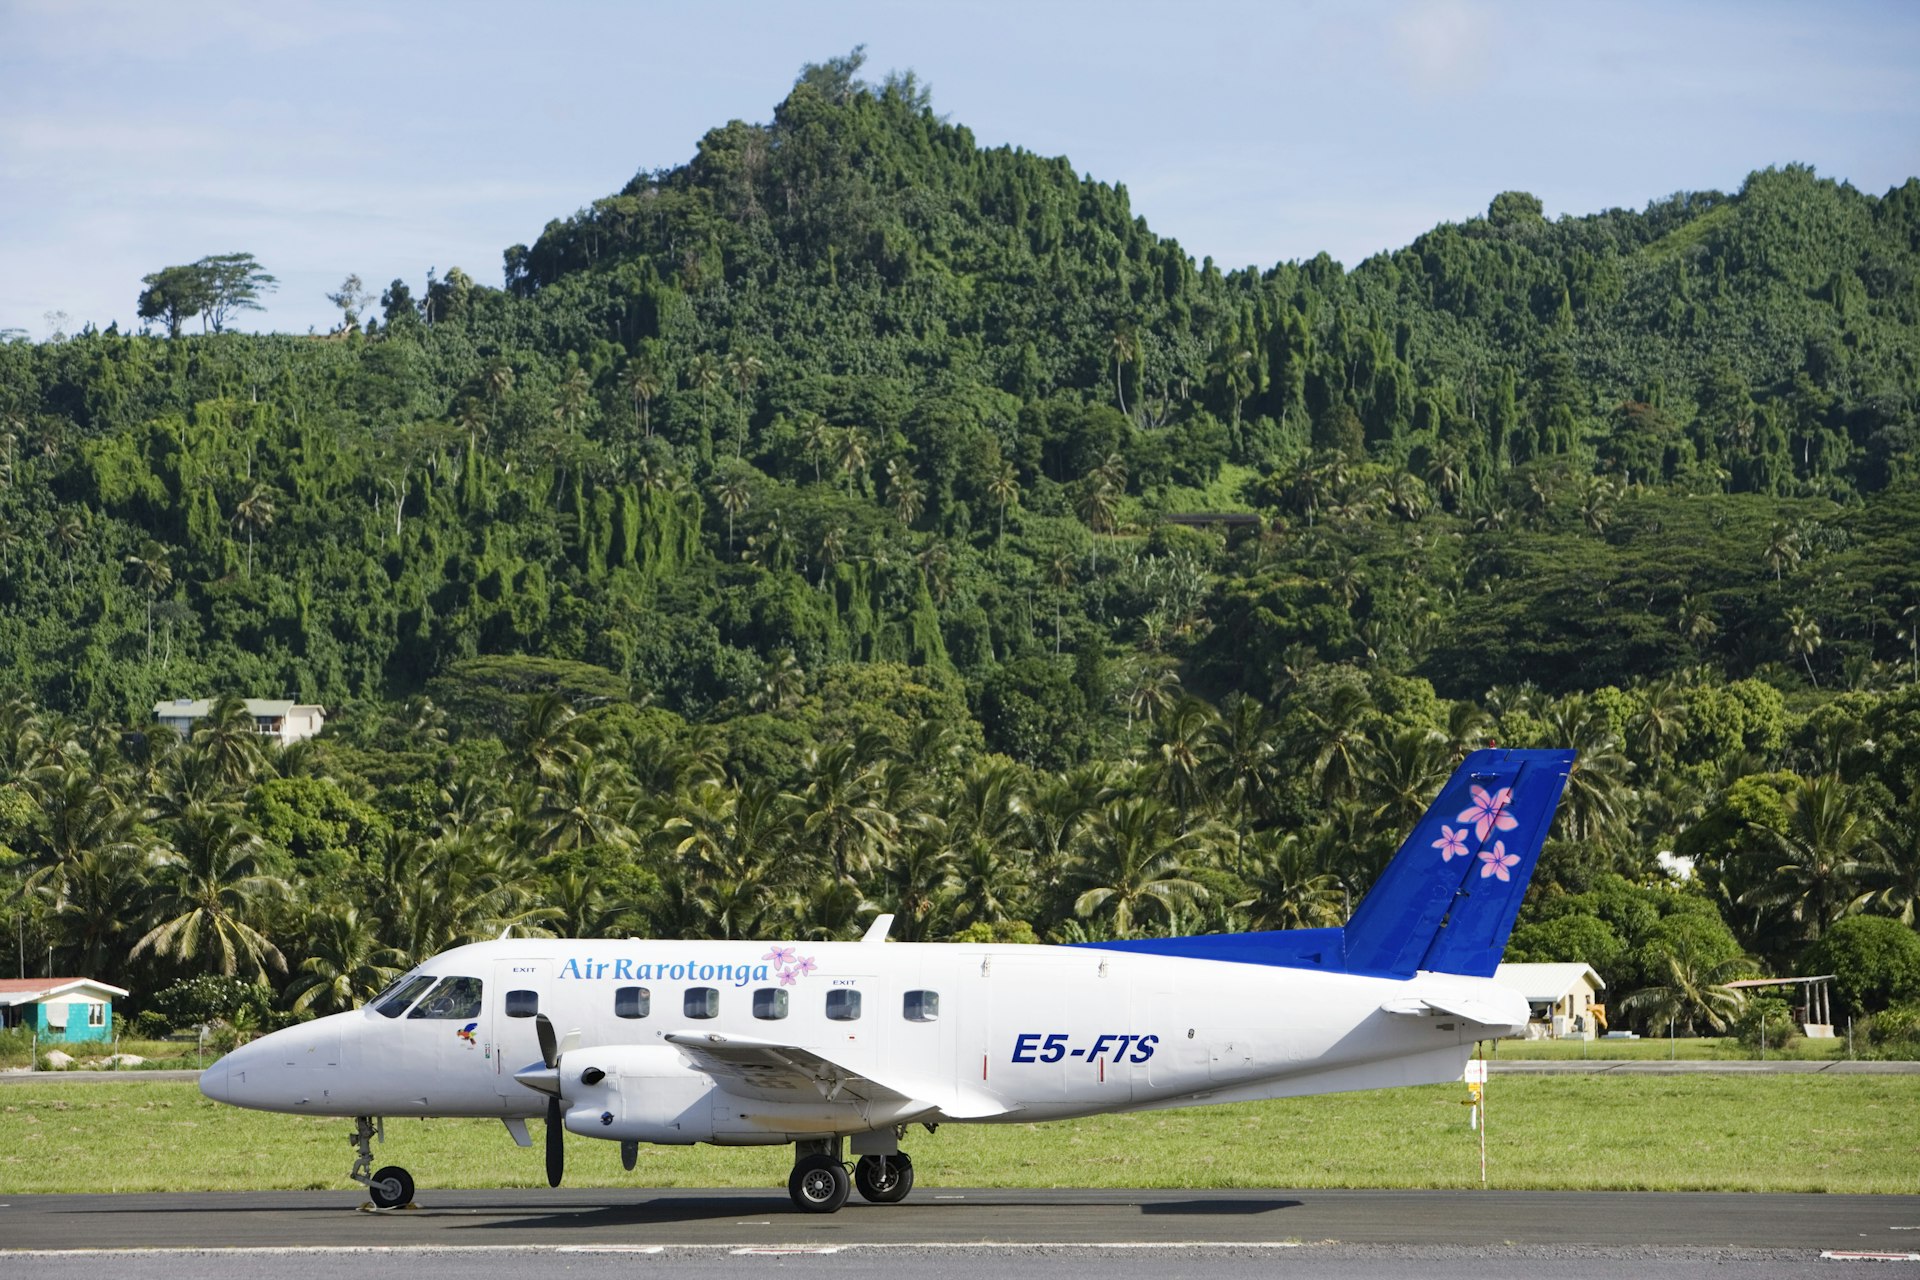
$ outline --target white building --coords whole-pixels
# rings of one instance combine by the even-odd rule
[[[245,699],[247,713],[254,719],[255,734],[276,739],[282,746],[315,737],[324,726],[326,712],[323,706],[299,704],[288,700]],[[207,699],[175,699],[155,703],[154,715],[162,725],[173,730],[184,738],[190,736],[197,721],[211,713],[212,701]]]
[[[1492,979],[1524,995],[1530,1007],[1529,1039],[1552,1038],[1593,1039],[1601,1028],[1595,1024],[1604,1019],[1605,1007],[1599,999],[1606,986],[1592,966],[1576,962],[1568,963],[1500,963]]]

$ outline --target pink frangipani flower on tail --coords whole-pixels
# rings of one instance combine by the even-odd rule
[[[1482,878],[1492,877],[1504,882],[1510,880],[1509,869],[1517,865],[1521,859],[1518,854],[1507,854],[1504,849],[1504,843],[1496,841],[1492,849],[1480,851],[1478,857],[1483,863],[1480,873]]]
[[[1473,824],[1479,839],[1484,841],[1492,830],[1509,831],[1518,827],[1518,820],[1506,809],[1511,800],[1511,788],[1502,788],[1491,794],[1478,784],[1470,787],[1473,804],[1458,814],[1456,820]]]
[[[1456,829],[1443,825],[1441,838],[1432,842],[1432,847],[1440,850],[1444,862],[1449,862],[1456,856],[1464,856],[1468,853],[1465,842],[1466,828]]]

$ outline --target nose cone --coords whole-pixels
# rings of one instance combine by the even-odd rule
[[[211,1100],[225,1103],[231,1101],[228,1058],[224,1056],[201,1072],[199,1086],[202,1093]]]

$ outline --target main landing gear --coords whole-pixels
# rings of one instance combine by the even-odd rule
[[[378,1209],[392,1209],[411,1204],[415,1191],[415,1183],[410,1173],[404,1168],[396,1165],[383,1167],[370,1173],[373,1159],[372,1142],[377,1137],[384,1141],[383,1121],[374,1117],[360,1116],[355,1118],[355,1130],[350,1140],[355,1146],[356,1158],[349,1174],[350,1179],[365,1186],[372,1204]]]
[[[853,1189],[872,1204],[893,1204],[905,1200],[914,1185],[912,1160],[897,1148],[890,1152],[859,1155],[850,1178],[842,1147],[842,1139],[837,1137],[796,1143],[796,1159],[787,1185],[791,1199],[802,1213],[833,1213],[843,1207]]]

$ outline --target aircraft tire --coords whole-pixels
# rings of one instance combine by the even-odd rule
[[[834,1213],[844,1206],[851,1190],[850,1181],[845,1165],[836,1157],[825,1155],[813,1155],[797,1161],[790,1176],[788,1186],[790,1196],[799,1211],[810,1213]]]
[[[397,1166],[386,1166],[375,1172],[368,1184],[368,1194],[376,1208],[389,1209],[400,1207],[412,1202],[415,1190],[414,1179],[405,1168]]]
[[[880,1204],[899,1203],[907,1197],[914,1185],[914,1171],[910,1158],[902,1151],[889,1156],[869,1155],[860,1157],[854,1169],[853,1180],[860,1195],[869,1202]]]

